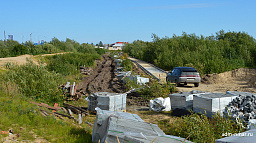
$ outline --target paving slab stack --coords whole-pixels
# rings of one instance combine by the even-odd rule
[[[98,107],[104,110],[115,111],[122,111],[126,110],[126,100],[127,94],[125,93],[118,93],[100,92],[95,92],[97,93],[93,93],[87,98],[88,104],[88,110],[91,111],[96,111],[95,108]]]
[[[221,114],[222,114],[225,109],[225,108],[232,100],[236,98],[236,96],[227,94],[219,93],[207,93],[205,94],[193,95],[193,111],[195,112],[204,114],[206,111],[206,115],[209,117],[211,117],[218,112]]]
[[[173,110],[177,108],[180,109],[192,109],[193,107],[193,95],[204,94],[207,92],[194,90],[190,92],[183,92],[171,94],[169,95],[171,102],[171,109]]]
[[[110,142],[111,143],[118,143],[117,138],[118,137],[119,142],[122,143],[134,142],[134,143],[138,142],[144,143],[148,143],[152,142],[156,137],[158,141],[158,142],[165,143],[170,143],[183,142],[185,139],[173,136],[169,136],[164,133],[157,125],[149,123],[144,122],[137,114],[133,114],[124,112],[116,112],[104,110],[99,109],[101,108],[96,108],[97,113],[96,118],[94,124],[92,135],[92,142],[97,143],[98,143],[100,139],[100,143]]]

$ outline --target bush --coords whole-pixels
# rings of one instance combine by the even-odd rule
[[[174,67],[190,65],[199,70],[200,74],[221,73],[221,72],[233,70],[239,68],[252,67],[253,69],[256,65],[256,58],[255,54],[256,40],[249,35],[243,32],[225,32],[222,30],[216,33],[216,36],[211,36],[207,37],[201,36],[197,36],[194,34],[186,34],[185,32],[180,36],[173,35],[170,39],[169,37],[160,38],[154,34],[152,36],[152,42],[146,42],[137,40],[132,43],[128,44],[124,47],[123,51],[127,53],[131,56],[146,61],[155,65],[165,70],[172,70]]]
[[[94,65],[95,64],[94,61],[101,57],[97,54],[92,54],[74,53],[67,53],[65,54],[61,54],[52,56],[48,56],[46,57],[47,61],[47,69],[51,71],[54,71],[63,75],[65,75],[76,74],[80,72],[79,67],[82,66],[89,67]]]
[[[164,132],[167,134],[178,136],[185,138],[187,138],[191,141],[196,142],[215,142],[216,139],[222,138],[222,133],[235,133],[242,132],[245,130],[241,126],[231,119],[227,119],[218,114],[217,114],[212,118],[214,119],[208,119],[205,114],[200,115],[192,112],[192,114],[187,116],[184,116],[180,118],[176,118],[171,124],[170,122],[166,120],[162,121],[161,125],[167,126],[169,126],[164,128]]]
[[[35,100],[43,102],[50,103],[60,102],[64,99],[61,92],[58,88],[58,84],[59,85],[64,82],[62,77],[54,72],[49,72],[44,65],[35,65],[32,61],[28,61],[25,65],[21,65],[21,66],[10,64],[10,63],[6,65],[8,71],[4,73],[3,77],[5,81],[5,82],[9,82],[14,83],[16,84],[20,92],[24,95]]]

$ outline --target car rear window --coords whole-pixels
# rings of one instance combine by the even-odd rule
[[[192,69],[189,68],[187,69],[182,69],[183,72],[197,72],[197,70],[190,68]]]
[[[199,75],[199,73],[197,72],[182,72],[181,75]]]

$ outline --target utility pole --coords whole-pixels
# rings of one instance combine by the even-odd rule
[[[6,40],[5,29],[4,31],[4,36],[5,40],[4,41],[6,47]]]
[[[31,39],[32,32],[30,35],[30,41],[32,44],[32,37]]]

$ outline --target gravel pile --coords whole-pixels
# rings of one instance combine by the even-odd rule
[[[249,119],[256,119],[256,96],[252,93],[250,94],[240,94],[231,102],[228,105],[225,109],[225,113],[232,116],[234,119],[238,119],[238,118],[242,120],[243,121],[249,121]]]

